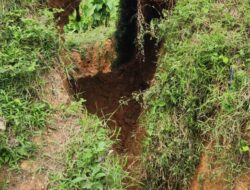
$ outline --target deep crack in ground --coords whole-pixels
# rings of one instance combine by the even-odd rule
[[[80,94],[80,96],[86,100],[86,107],[90,113],[98,115],[100,117],[108,120],[108,124],[111,129],[120,129],[120,137],[119,135],[120,142],[116,149],[119,153],[124,153],[139,154],[139,145],[138,139],[142,138],[143,134],[142,130],[138,129],[138,119],[142,111],[141,105],[142,101],[140,100],[135,100],[132,95],[133,93],[142,91],[148,88],[155,72],[155,64],[147,65],[134,60],[118,69],[105,73],[100,72],[93,76],[84,77],[77,80],[76,93]]]

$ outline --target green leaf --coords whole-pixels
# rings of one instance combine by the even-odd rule
[[[226,57],[223,57],[223,61],[226,65],[229,61],[230,60]]]
[[[104,173],[99,173],[94,177],[98,179],[103,177],[107,175]]]
[[[114,9],[113,8],[113,2],[111,1],[107,1],[107,6],[109,9],[110,10]]]
[[[249,146],[246,145],[241,147],[242,152],[248,152],[249,150]]]
[[[85,178],[83,177],[77,177],[71,181],[73,184],[76,184],[85,180]]]

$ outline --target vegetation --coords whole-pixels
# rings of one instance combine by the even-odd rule
[[[102,1],[90,0],[87,1],[81,2],[80,6],[80,10],[82,17],[80,22],[77,22],[74,15],[71,15],[69,24],[65,26],[65,47],[70,50],[77,50],[81,54],[83,59],[86,55],[86,51],[92,47],[97,46],[101,46],[109,39],[113,39],[114,34],[116,30],[116,25],[118,14],[118,6],[119,0],[104,0]]]
[[[65,172],[53,175],[51,180],[52,182],[51,189],[59,190],[78,189],[93,189],[100,190],[104,189],[117,190],[121,190],[125,189],[124,179],[127,177],[127,173],[123,170],[122,166],[122,162],[114,154],[112,149],[113,141],[109,139],[110,134],[106,127],[106,123],[100,120],[96,116],[92,116],[87,113],[87,111],[82,108],[82,103],[81,101],[78,103],[73,103],[67,110],[67,112],[74,112],[79,114],[79,110],[83,111],[82,117],[80,120],[80,125],[81,127],[80,132],[71,138],[72,139],[68,144],[64,154],[65,166]]]
[[[82,105],[82,101],[79,102],[72,105],[69,110],[73,108],[73,112],[77,113],[82,112],[80,121],[79,122],[81,127],[80,132],[71,138],[63,155],[65,162],[65,171],[57,173],[51,176],[51,189],[59,190],[78,189],[100,189],[121,190],[126,189],[125,179],[128,179],[128,174],[123,169],[126,163],[117,156],[112,149],[112,147],[115,142],[109,138],[117,134],[112,134],[104,120],[100,120],[95,116],[89,115]],[[107,39],[112,39],[115,31],[115,25],[117,14],[117,0],[109,1],[101,1],[90,0],[81,3],[82,19],[79,23],[75,21],[75,16],[70,16],[70,23],[65,28],[65,47],[70,50],[77,50],[81,55],[83,60],[88,50],[96,46],[101,48]]]
[[[84,32],[93,28],[95,28],[99,26],[105,25],[106,27],[114,24],[116,20],[117,14],[117,12],[118,0],[85,0],[87,1],[83,1],[80,5],[80,8],[82,15],[81,21],[79,22],[76,21],[74,16],[72,15],[70,18],[70,22],[69,24],[65,26],[66,31],[71,32]]]
[[[143,142],[142,163],[137,163],[140,155],[136,155],[136,163],[126,163],[125,156],[113,150],[117,134],[109,129],[106,121],[88,113],[84,106],[84,100],[72,101],[67,105],[59,106],[56,111],[66,118],[71,117],[78,122],[75,133],[70,137],[62,154],[62,170],[51,173],[48,188],[54,190],[84,189],[97,190],[122,190],[135,184],[128,184],[135,181],[145,190],[170,189],[189,189],[202,155],[208,155],[208,164],[211,169],[211,182],[218,180],[225,185],[225,189],[232,189],[238,177],[250,171],[250,61],[250,5],[249,0],[230,0],[226,1],[200,0],[178,0],[173,10],[164,12],[164,17],[142,26],[145,30],[138,29],[138,13],[143,13],[137,6],[137,1],[99,0],[86,0],[81,3],[82,20],[77,24],[74,14],[70,16],[70,23],[65,27],[64,44],[60,44],[60,39],[54,25],[53,13],[38,6],[37,0],[11,1],[3,0],[0,5],[0,170],[3,166],[15,168],[22,160],[26,160],[35,155],[37,147],[30,141],[36,132],[44,130],[51,118],[58,116],[54,108],[39,95],[43,92],[42,76],[51,70],[56,57],[63,61],[70,56],[60,55],[59,51],[63,49],[65,54],[74,49],[85,55],[87,48],[96,44],[115,37],[116,42],[117,60],[114,64],[115,67],[128,62],[142,49],[137,49],[135,39],[144,41],[149,35],[153,35],[152,43],[156,39],[163,44],[157,64],[158,68],[151,87],[143,92],[144,110],[139,124],[146,129],[147,134]],[[142,181],[130,180],[125,168],[133,172],[133,164],[137,167],[143,166],[146,175],[141,174]],[[0,180],[0,190],[9,184]],[[129,75],[124,66],[117,76],[124,71],[125,75]],[[198,176],[201,184],[206,176]],[[73,66],[66,64],[67,73]],[[106,82],[97,77],[96,82]],[[123,122],[131,122],[128,116]],[[147,87],[146,81],[140,85]],[[128,158],[133,162],[133,154]],[[137,42],[141,46],[147,43]],[[141,71],[130,71],[137,74]],[[122,113],[116,117],[123,117]],[[109,86],[115,90],[115,86]],[[136,133],[132,138],[136,139]]]
[[[115,27],[114,26],[110,26],[108,27],[101,25],[103,26],[100,26],[90,30],[84,32],[76,33],[69,32],[65,34],[65,47],[68,49],[72,50],[76,50],[81,53],[82,58],[85,58],[88,50],[92,47],[96,46],[101,47],[108,39],[112,39],[115,31]]]
[[[39,75],[48,69],[52,57],[57,54],[58,48],[58,38],[53,26],[50,21],[52,17],[45,17],[48,19],[41,22],[34,18],[28,17],[28,11],[24,8],[12,6],[8,6],[9,10],[1,16],[0,27],[0,102],[0,119],[7,127],[6,131],[0,131],[0,166],[4,164],[11,164],[15,163],[19,160],[28,157],[33,152],[35,147],[30,141],[30,137],[34,131],[45,126],[47,122],[47,117],[50,112],[50,107],[46,103],[39,99],[38,93],[40,88]]]
[[[35,14],[27,9],[27,4],[23,3],[21,7],[15,6],[8,6],[8,10],[2,15],[2,19],[0,25],[0,92],[0,121],[7,125],[7,129],[0,132],[0,166],[7,164],[13,167],[21,160],[27,159],[35,153],[36,147],[31,141],[32,136],[36,131],[45,127],[48,123],[48,117],[53,111],[50,105],[40,98],[39,94],[43,89],[41,76],[51,69],[53,58],[57,56],[61,47],[59,43],[59,38],[55,29],[52,14],[43,9],[40,14]],[[105,127],[105,123],[96,117],[89,115],[82,106],[83,100],[77,103],[73,102],[64,110],[63,106],[61,110],[56,110],[68,114],[77,114],[76,116],[81,118],[79,122],[81,127],[80,132],[68,143],[63,155],[65,163],[65,172],[51,175],[51,185],[50,189],[112,189],[116,190],[125,188],[124,179],[128,176],[123,169],[123,164],[112,152],[113,141],[109,139],[110,131]],[[67,42],[74,45],[66,45],[66,47],[71,48],[76,46],[71,38]],[[0,181],[0,188],[4,188],[7,184]],[[110,35],[110,27],[109,30],[103,35]],[[35,9],[35,5],[28,5]],[[103,40],[104,36],[99,38]]]
[[[179,0],[172,14],[154,24],[155,28],[159,26],[157,30],[159,36],[164,38],[164,52],[160,57],[158,70],[156,74],[156,83],[145,95],[145,103],[147,107],[147,112],[141,124],[147,128],[148,137],[145,143],[144,160],[147,169],[147,178],[145,182],[145,189],[186,189],[189,185],[202,152],[206,151],[213,159],[212,168],[220,165],[224,180],[228,182],[228,188],[232,187],[236,176],[244,173],[250,167],[249,158],[249,122],[250,114],[249,95],[250,79],[249,75],[250,63],[249,32],[250,6],[248,0],[236,1],[226,1],[222,2],[201,0]],[[212,148],[205,148],[210,144]]]

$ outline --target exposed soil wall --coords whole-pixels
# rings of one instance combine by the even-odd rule
[[[51,8],[58,9],[62,9],[62,11],[58,13],[55,13],[55,18],[57,21],[58,26],[61,28],[63,28],[64,25],[68,24],[69,20],[69,14],[70,16],[79,5],[80,5],[81,1],[82,0],[48,0],[48,7]]]
[[[86,106],[89,112],[96,114],[109,120],[109,124],[111,128],[120,128],[121,130],[119,151],[123,152],[129,149],[126,144],[130,144],[128,140],[136,129],[138,128],[138,119],[142,110],[141,109],[140,100],[138,101],[134,100],[131,93],[145,90],[150,86],[150,82],[153,78],[156,68],[157,57],[160,46],[157,42],[155,38],[149,35],[145,35],[143,44],[144,46],[145,57],[143,60],[139,58],[135,58],[136,47],[134,42],[137,35],[137,19],[136,15],[138,11],[137,6],[138,2],[136,1],[121,0],[120,9],[120,19],[116,35],[116,41],[118,60],[123,66],[113,69],[107,69],[105,64],[105,71],[100,71],[94,75],[90,73],[95,71],[87,70],[83,71],[83,77],[76,80],[75,92],[86,100]],[[143,5],[143,10],[142,11],[147,25],[152,19],[161,17],[161,12],[163,8],[168,8],[169,3],[160,3],[156,1],[142,1]],[[81,68],[95,68],[83,62]]]
[[[141,113],[141,109],[140,102],[133,100],[132,95],[133,92],[145,90],[149,85],[150,80],[152,79],[155,71],[155,64],[142,71],[136,61],[133,61],[118,70],[112,71],[108,73],[103,73],[101,72],[93,76],[81,78],[77,81],[77,87],[76,92],[82,97],[86,100],[86,106],[89,112],[105,118],[109,120],[109,126],[112,128],[121,128],[121,133],[120,137],[121,141],[121,145],[119,149],[120,152],[126,151],[127,147],[126,146],[127,141],[131,136],[138,126],[138,119]],[[124,104],[119,104],[124,100]]]

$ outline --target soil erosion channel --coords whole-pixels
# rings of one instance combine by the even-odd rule
[[[142,39],[143,51],[135,45],[136,38],[140,32],[138,25],[141,21],[139,20],[142,16],[145,23],[149,24],[152,19],[161,17],[161,10],[164,8],[170,8],[174,5],[168,5],[168,3],[164,3],[163,5],[155,3],[151,6],[141,6],[142,3],[146,3],[146,1],[124,1],[121,5],[123,11],[121,12],[120,16],[121,18],[116,31],[123,31],[116,36],[116,40],[118,59],[122,64],[113,70],[109,64],[110,69],[100,63],[93,63],[100,66],[99,68],[107,68],[94,73],[90,71],[81,68],[88,68],[88,62],[84,63],[81,60],[80,69],[78,70],[82,70],[82,77],[78,78],[74,83],[74,92],[86,100],[86,107],[89,112],[107,120],[108,126],[112,129],[120,131],[119,136],[119,143],[116,144],[114,148],[119,153],[128,155],[128,161],[127,170],[132,172],[132,176],[136,175],[142,177],[143,174],[141,170],[139,159],[141,150],[140,145],[142,140],[145,135],[145,131],[139,127],[139,118],[142,111],[142,99],[140,98],[136,100],[133,97],[133,93],[145,90],[149,87],[156,71],[156,65],[158,52],[160,45],[155,38],[148,33],[144,34]],[[136,19],[132,19],[137,13],[142,15]],[[133,190],[139,188],[134,186]],[[141,12],[137,10],[142,10],[142,14]],[[137,51],[138,56],[135,55]]]
[[[139,43],[144,47],[138,48],[135,44],[138,34],[143,32],[139,25],[144,27],[148,25],[152,19],[161,17],[162,15],[161,11],[165,8],[170,9],[174,4],[169,2],[162,3],[143,1],[121,1],[121,10],[119,23],[117,27],[116,38],[116,48],[118,56],[118,61],[122,65],[115,69],[111,69],[111,64],[109,64],[110,69],[100,70],[93,75],[92,71],[82,69],[80,68],[88,67],[88,62],[84,63],[80,60],[83,65],[80,64],[78,69],[82,71],[82,77],[77,79],[74,83],[74,92],[82,97],[86,100],[86,107],[90,113],[95,114],[100,117],[107,119],[109,127],[113,129],[120,129],[120,142],[115,148],[120,153],[125,153],[129,155],[139,155],[140,151],[140,142],[144,135],[144,132],[138,126],[138,119],[142,111],[142,107],[141,106],[142,100],[136,101],[133,97],[132,93],[142,91],[148,88],[154,76],[158,52],[160,45],[155,38],[149,33],[145,33]],[[94,63],[94,65],[99,65],[99,68],[107,68],[107,65],[100,65],[103,63]],[[136,18],[135,20],[134,15],[141,15]],[[126,102],[121,105],[121,101]]]
[[[78,95],[86,100],[86,107],[90,113],[98,115],[99,117],[107,119],[110,128],[120,130],[120,135],[119,137],[120,141],[115,148],[120,153],[126,153],[130,155],[138,156],[140,151],[140,141],[143,137],[144,133],[138,126],[138,119],[142,111],[141,100],[136,100],[132,97],[133,92],[137,92],[142,91],[148,88],[154,75],[156,67],[154,61],[150,64],[142,63],[136,59],[133,60],[117,69],[110,70],[110,72],[99,72],[92,76],[88,76],[80,78],[76,81],[76,92]]]
[[[139,125],[139,117],[142,111],[142,98],[137,99],[133,98],[133,93],[142,91],[148,88],[152,79],[153,79],[156,68],[155,62],[153,61],[148,64],[145,62],[141,62],[134,58],[133,60],[117,69],[112,69],[108,72],[99,72],[94,75],[79,78],[76,82],[75,93],[86,100],[85,106],[89,112],[107,120],[107,124],[111,129],[119,131],[119,142],[113,147],[116,152],[127,157],[128,161],[126,165],[126,169],[130,174],[130,176],[138,180],[143,176],[143,168],[140,161],[141,143],[145,135],[145,131]],[[139,190],[139,184],[135,184],[127,189],[132,190]],[[133,184],[134,182],[129,183]]]
[[[142,59],[133,58],[128,62],[118,67],[112,69],[109,54],[114,52],[111,40],[107,41],[104,46],[104,57],[96,59],[96,53],[98,50],[94,48],[88,56],[83,60],[78,52],[73,52],[72,56],[77,66],[76,72],[79,74],[71,85],[76,96],[86,100],[85,105],[89,113],[95,114],[99,117],[106,120],[109,127],[110,128],[115,131],[119,131],[118,141],[113,148],[118,154],[127,156],[127,163],[125,167],[131,177],[136,179],[136,181],[126,183],[130,184],[129,190],[139,190],[140,188],[138,182],[145,172],[140,161],[141,147],[141,143],[145,135],[145,130],[141,127],[139,127],[139,118],[143,110],[142,105],[142,99],[140,95],[138,99],[133,96],[134,93],[143,91],[150,87],[151,82],[154,76],[156,69],[156,63],[159,46],[156,42],[157,41],[149,36],[145,40],[144,52],[146,56]],[[132,179],[126,179],[129,181]]]

